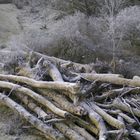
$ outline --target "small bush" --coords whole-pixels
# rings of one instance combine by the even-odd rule
[[[116,18],[116,30],[122,34],[124,40],[130,40],[132,42],[138,38],[140,37],[140,7],[136,6],[132,6],[134,7],[130,7],[126,8],[119,13]]]
[[[54,55],[58,57],[69,59],[71,58],[78,59],[77,61],[82,60],[81,58],[86,48],[87,52],[91,55],[91,51],[94,55],[94,59],[99,56],[99,57],[106,58],[110,57],[114,51],[118,55],[122,52],[120,47],[129,46],[139,46],[139,41],[140,25],[140,11],[138,6],[134,6],[125,8],[126,4],[122,3],[125,0],[113,0],[117,6],[114,10],[115,10],[114,14],[108,14],[108,12],[104,12],[106,5],[102,5],[97,2],[97,4],[100,8],[98,16],[88,16],[83,12],[75,12],[69,15],[65,14],[63,18],[56,20],[49,15],[46,9],[46,17],[43,17],[43,14],[41,14],[42,17],[47,19],[46,22],[46,29],[36,29],[30,30],[26,32],[22,35],[13,41],[13,46],[18,48],[19,47],[26,50],[33,50],[46,53],[47,54]],[[61,11],[67,11],[71,6],[72,1],[58,0],[47,0],[45,4]],[[31,5],[41,5],[41,1],[35,2],[37,1],[29,1]],[[109,5],[113,1],[107,0]],[[73,2],[81,2],[77,0]],[[75,52],[71,53],[72,49]],[[72,54],[77,53],[77,56]],[[82,47],[84,51],[82,53]],[[41,9],[39,13],[40,14],[42,9]],[[80,50],[78,54],[78,49]],[[85,1],[80,1],[83,2]]]

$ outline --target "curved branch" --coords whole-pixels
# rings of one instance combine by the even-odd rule
[[[80,85],[77,83],[60,82],[59,81],[51,82],[41,81],[37,81],[33,79],[22,76],[8,75],[6,75],[0,74],[0,79],[3,80],[8,80],[17,82],[26,84],[32,87],[46,89],[60,90],[72,93],[73,94],[78,94],[80,90]]]

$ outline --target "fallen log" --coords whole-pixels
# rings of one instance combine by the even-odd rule
[[[42,64],[41,65],[46,68],[46,71],[47,69],[49,75],[52,79],[54,81],[64,82],[63,78],[62,78],[61,74],[55,65],[53,64],[49,61],[42,58],[40,58],[42,59],[38,61],[38,64],[41,60],[43,62],[41,62]],[[72,109],[70,104],[68,105],[67,106],[68,102],[67,103],[65,97],[64,99],[61,95],[57,96],[59,95],[54,95],[56,94],[52,91],[54,93],[53,95],[55,96],[50,96],[53,94],[46,94],[46,96],[48,96],[52,98],[57,102],[57,100],[61,103],[64,108],[65,109],[67,110],[68,108],[69,111],[75,113],[71,110],[74,110]],[[72,95],[69,93],[63,92],[63,94],[64,94],[70,98],[72,99],[72,102],[73,100],[76,105],[75,101],[76,103],[77,101],[77,96],[73,95]],[[41,90],[37,90],[44,94],[46,93],[46,90],[40,89]],[[77,114],[79,113],[80,114],[84,113],[82,111],[81,113],[77,110],[78,111]],[[78,90],[77,93],[79,92]],[[64,103],[65,100],[65,104]]]
[[[100,82],[100,79],[107,78],[113,78],[124,77],[122,75],[118,74],[109,74],[111,73],[107,74],[109,73],[105,74],[99,73],[101,74],[93,73],[78,73],[72,72],[70,73],[74,74],[78,76],[82,76],[81,77],[86,79],[90,81],[98,80],[98,78]]]
[[[57,103],[61,106],[60,107],[69,112],[76,115],[82,116],[87,114],[87,112],[83,107],[75,105],[71,103],[67,100],[65,96],[60,94],[55,91],[49,90],[39,89],[38,92],[42,95],[48,97],[52,99]]]
[[[25,95],[17,93],[13,93],[26,105],[27,105],[28,108],[32,111],[36,113],[39,119],[45,120],[50,116],[45,112],[37,105],[37,103],[36,105],[32,99],[29,99],[29,97]]]
[[[102,116],[103,119],[109,124],[114,127],[118,129],[121,129],[125,127],[123,123],[118,120],[114,118],[110,115],[108,114],[102,109],[95,104],[90,102],[90,104],[93,110],[99,114],[101,116]]]
[[[13,91],[20,93],[18,94],[23,93],[25,95],[29,96],[40,103],[45,106],[49,109],[54,113],[58,115],[59,116],[66,118],[67,116],[71,116],[69,115],[71,114],[58,108],[54,105],[48,100],[43,97],[40,95],[31,90],[21,86],[8,82],[0,81],[0,88],[12,90],[15,90]]]
[[[33,79],[21,76],[10,75],[6,75],[0,74],[0,79],[3,80],[7,80],[17,82],[26,84],[32,87],[44,89],[51,89],[61,91],[61,90],[67,92],[69,92],[73,94],[78,94],[80,90],[80,85],[75,83],[61,82],[57,81],[53,82],[39,81],[37,81]]]
[[[56,87],[56,90],[59,91],[61,85],[61,87],[64,95],[65,94],[67,96],[76,104],[79,99],[79,95],[81,95],[78,93],[82,93],[80,91],[81,86],[80,88],[80,83],[71,83],[65,82],[63,81],[62,77],[58,69],[52,64],[50,65],[52,66],[45,65],[47,64],[42,64],[43,62],[48,63],[48,60],[47,62],[42,58],[41,57],[37,64],[35,69],[42,69],[40,68],[45,67],[45,69],[50,69],[47,71],[49,71],[48,73],[55,82],[60,82],[55,84],[59,87]],[[45,89],[52,89],[54,88],[55,90],[54,85],[55,83],[52,82],[46,83],[42,81],[38,81],[39,83],[38,84],[37,86],[35,83],[36,81],[33,81],[36,76],[36,75],[32,69],[28,67],[24,67],[26,68],[22,68],[19,74],[21,75],[18,77],[13,76],[15,75],[9,75],[9,77],[8,77],[5,75],[0,75],[0,79],[4,80],[8,79],[12,81],[16,81],[20,82],[25,83],[34,87],[38,87],[39,86],[40,89],[41,87]],[[69,88],[68,85],[68,84],[70,84]],[[50,88],[50,84],[52,85]],[[64,83],[64,86],[63,83],[61,82],[64,82]],[[46,67],[48,66],[49,68]],[[55,76],[52,75],[54,74]],[[67,83],[67,88],[66,86]],[[74,94],[79,94],[77,95]],[[65,85],[65,89],[64,87]],[[40,83],[41,82],[43,83]]]
[[[31,54],[30,54],[33,60],[38,60],[42,57],[49,61],[55,65],[58,66],[62,66],[60,67],[68,69],[70,68],[75,69],[73,70],[79,72],[81,71],[90,72],[94,71],[95,64],[82,64],[69,61],[68,61],[54,57],[52,56],[53,57],[45,55],[44,55],[37,52],[31,52]]]
[[[0,74],[0,91],[5,93],[10,92],[7,98],[12,98],[15,96],[9,96],[9,95],[14,93],[28,108],[32,113],[34,112],[40,119],[44,118],[42,124],[51,126],[55,129],[56,128],[60,130],[64,134],[60,134],[66,139],[70,139],[95,140],[94,136],[100,140],[109,140],[115,137],[122,140],[125,136],[129,139],[134,133],[139,139],[139,130],[138,125],[140,125],[139,119],[140,115],[139,110],[140,105],[139,98],[139,93],[140,89],[138,77],[131,79],[126,79],[118,74],[103,74],[91,73],[94,69],[95,64],[80,64],[51,57],[40,54],[33,53],[29,57],[29,62],[25,62],[21,67],[20,72],[21,76],[17,76],[18,71],[15,71],[14,75],[8,75]],[[128,127],[129,125],[133,126],[131,130],[135,130],[135,133],[130,132]],[[44,119],[51,116],[51,119]],[[48,137],[48,139],[53,139],[52,137]],[[117,97],[120,97],[118,101]],[[115,127],[118,130],[114,130]],[[41,105],[43,109],[39,106]],[[87,73],[80,73],[85,72]],[[47,80],[49,81],[42,81]]]
[[[118,98],[114,100],[112,104],[113,105],[111,106],[124,111],[132,114],[134,113],[134,115],[137,115],[135,116],[140,117],[140,110],[136,108],[130,107],[127,103],[123,103],[121,100],[121,99]]]
[[[127,79],[125,78],[120,77],[120,75],[106,74],[97,74],[83,73],[76,73],[74,74],[79,75],[84,78],[88,80],[93,81],[97,80],[103,82],[107,82],[118,85],[129,86],[136,87],[140,87],[140,80]]]
[[[86,109],[87,109],[89,118],[94,125],[98,128],[99,132],[99,140],[107,140],[107,136],[106,135],[107,129],[103,120],[101,116],[98,114],[85,103],[81,103],[82,106]]]
[[[46,60],[44,60],[43,65],[46,69],[51,78],[55,81],[65,82],[64,81],[62,77],[61,74],[55,65],[50,62]]]
[[[71,115],[70,118],[68,116],[66,122],[71,122],[76,124],[81,127],[85,129],[91,133],[97,135],[98,135],[98,130],[95,126],[95,125],[92,124],[88,121],[86,121],[79,117],[80,116]],[[59,108],[61,108],[59,104],[58,104],[52,100],[53,105],[54,104]]]
[[[47,138],[54,140],[65,140],[65,138],[61,133],[57,132],[56,131],[56,130],[51,127],[50,127],[46,125],[41,121],[32,115],[21,106],[12,100],[7,96],[6,96],[1,93],[0,94],[0,102],[2,102],[7,106],[13,110],[18,112],[20,115],[21,116],[25,119],[36,128],[42,132],[43,132],[44,136]]]

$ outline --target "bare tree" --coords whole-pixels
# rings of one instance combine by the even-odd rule
[[[103,0],[102,2],[98,2],[98,3],[100,7],[100,17],[101,15],[106,22],[107,32],[106,31],[105,36],[109,41],[112,47],[112,64],[115,70],[115,65],[116,51],[119,46],[122,39],[122,33],[119,34],[119,37],[116,30],[116,16],[120,11],[123,7],[125,3],[125,0]]]

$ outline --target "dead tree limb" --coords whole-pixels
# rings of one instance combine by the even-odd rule
[[[69,116],[67,121],[72,122],[83,128],[87,130],[91,133],[96,134],[94,135],[98,135],[98,129],[92,124],[87,121],[86,121],[81,118],[77,116],[71,115],[69,119]],[[60,105],[54,102],[53,102],[56,106],[60,107]]]
[[[134,126],[138,123],[134,120],[134,119],[123,113],[119,113],[119,114],[125,121]]]
[[[125,114],[120,110],[106,110],[107,113],[115,115],[119,115],[127,122],[133,126],[135,126],[137,123],[135,120],[126,114]]]
[[[21,86],[8,82],[0,81],[0,88],[12,90],[10,89],[14,89],[15,92],[19,92],[19,94],[23,93],[25,95],[29,96],[38,102],[45,106],[49,109],[54,113],[58,115],[59,116],[64,117],[64,118],[70,115],[71,114],[58,108],[48,100],[43,97],[40,95],[31,90]]]
[[[69,69],[69,67],[74,67],[75,71],[81,72],[79,71],[83,70],[82,71],[84,70],[86,72],[92,72],[93,70],[94,64],[84,64],[76,63],[69,61],[68,61],[54,57],[52,57],[38,53],[39,52],[32,52],[32,58],[33,58],[38,60],[42,57],[54,64],[54,65],[59,66],[60,65],[62,67]]]
[[[45,112],[36,104],[34,102],[31,98],[30,100],[29,97],[25,95],[17,93],[14,93],[24,104],[28,106],[29,110],[30,109],[37,114],[38,118],[45,120],[47,119],[49,115]]]
[[[100,115],[102,116],[102,117],[107,123],[116,128],[121,129],[125,127],[123,123],[114,118],[110,115],[108,114],[103,110],[99,107],[93,103],[91,103],[89,104],[93,107],[91,108]]]
[[[113,76],[113,74],[109,75],[111,74],[102,74],[104,75],[100,74],[96,74],[84,73],[80,73],[78,74],[77,72],[77,75],[79,75],[84,78],[91,81],[97,80],[103,82],[107,82],[118,85],[123,85],[135,87],[140,87],[140,80],[136,80],[123,78],[118,75],[114,76],[116,75]]]
[[[122,100],[118,98],[114,100],[112,104],[112,106],[116,108],[127,112],[132,114],[133,113],[138,117],[140,117],[140,110],[136,108],[130,107],[126,104],[121,101]]]
[[[96,128],[97,127],[99,131],[99,140],[106,140],[107,138],[106,134],[107,130],[107,129],[103,120],[101,116],[98,114],[91,108],[85,103],[80,104],[86,109],[87,109],[88,113],[88,115],[92,123],[95,124]]]
[[[45,136],[50,138],[54,140],[65,140],[65,139],[62,134],[61,134],[57,132],[52,128],[46,125],[41,121],[32,115],[21,106],[12,100],[8,97],[0,93],[0,101],[4,103],[4,104],[10,108],[15,111],[16,110],[20,115],[21,116],[34,126],[36,128],[42,132],[43,132]]]
[[[43,60],[43,65],[42,63],[43,67],[45,67],[47,69],[48,73],[50,76],[54,81],[64,82],[63,78],[62,78],[61,74],[55,65],[51,63],[51,62],[47,60]],[[61,105],[66,109],[64,106],[67,106],[67,110],[69,107],[70,113],[72,111],[71,108],[72,110],[70,103],[68,106],[67,103],[65,102],[67,104],[64,104],[62,103],[67,100],[65,99],[60,95],[59,98],[57,94],[56,97],[55,94],[53,94],[54,96],[52,97],[53,99],[57,97],[57,101],[58,99],[62,101],[62,102],[59,102],[63,104],[64,105]],[[74,102],[76,104],[75,102],[77,101],[77,97],[78,97],[79,100],[79,97],[74,95],[72,95],[72,94],[67,92],[63,92],[66,96],[70,97]],[[45,90],[43,92],[43,89],[39,90],[42,92],[40,93],[46,93],[44,92]],[[50,96],[52,95],[48,93],[47,96],[50,95]],[[78,112],[77,113],[77,114],[80,113],[79,111],[81,110],[78,111],[77,109]],[[82,109],[81,111],[82,111],[81,114],[83,113]],[[53,91],[51,92],[55,93]],[[78,90],[77,93],[79,92]]]
[[[83,107],[79,106],[77,106],[69,102],[65,97],[65,96],[58,93],[54,91],[50,90],[39,89],[38,92],[45,96],[46,96],[52,99],[62,107],[60,108],[62,108],[67,111],[73,114],[81,116],[84,115],[88,114],[87,113],[87,112]]]
[[[110,90],[106,92],[102,93],[102,95],[98,96],[99,95],[95,96],[94,100],[100,102],[108,98],[111,98],[112,99],[116,97],[121,96],[121,97],[127,94],[131,93],[135,94],[139,93],[140,89],[139,87],[133,87],[135,88],[130,87],[127,87],[123,88]]]
[[[37,81],[33,79],[21,76],[7,75],[0,74],[0,79],[2,80],[6,80],[13,81],[26,84],[32,87],[46,89],[51,89],[56,90],[69,92],[73,94],[78,94],[80,90],[80,85],[75,83],[61,82],[58,81],[54,82],[38,81]]]
[[[118,74],[104,74],[90,73],[78,73],[72,72],[72,74],[76,74],[74,75],[80,76],[90,81],[100,80],[99,81],[101,80],[99,79],[103,80],[101,79],[107,78],[111,78],[115,77],[113,78],[124,77],[122,75]]]
[[[64,82],[63,78],[62,78],[61,74],[55,65],[50,62],[51,61],[44,60],[43,65],[47,70],[48,73],[53,80],[56,81]]]

